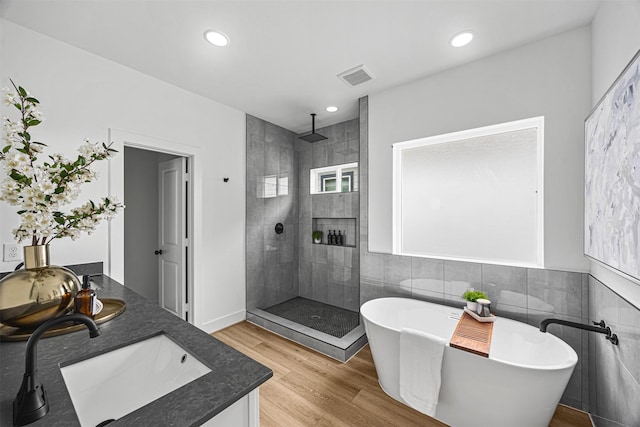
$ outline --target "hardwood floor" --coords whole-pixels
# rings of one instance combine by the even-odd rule
[[[398,402],[385,394],[379,386],[375,369],[368,345],[350,360],[344,364],[247,322],[242,322],[212,334],[213,336],[272,369],[274,373],[273,377],[260,387],[260,418],[262,427],[329,426],[403,426],[440,427],[445,425]],[[549,427],[591,427],[588,415],[560,405]]]

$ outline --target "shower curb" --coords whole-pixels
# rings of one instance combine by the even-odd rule
[[[363,324],[361,324],[342,338],[340,339],[329,335],[281,318],[259,309],[255,309],[247,312],[247,321],[323,354],[339,361],[346,362],[368,343]]]

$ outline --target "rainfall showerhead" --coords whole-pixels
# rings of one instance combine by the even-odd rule
[[[315,113],[311,113],[312,121],[312,129],[311,133],[300,137],[299,138],[307,142],[312,143],[320,141],[327,139],[328,138],[324,136],[315,132],[315,118],[316,114]]]

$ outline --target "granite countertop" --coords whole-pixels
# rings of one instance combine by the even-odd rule
[[[37,363],[39,379],[47,393],[50,410],[46,416],[30,425],[37,426],[80,426],[64,382],[59,365],[71,360],[91,356],[139,339],[151,336],[163,331],[210,368],[211,372],[139,409],[113,422],[108,426],[130,425],[198,426],[231,405],[274,375],[271,370],[177,317],[106,276],[99,276],[92,279],[101,289],[97,290],[98,298],[117,298],[127,301],[126,311],[117,317],[99,326],[102,331],[101,336],[90,340],[87,329],[64,335],[40,339],[37,349],[38,357]],[[12,426],[12,403],[20,386],[25,368],[25,342],[0,342],[0,426]]]

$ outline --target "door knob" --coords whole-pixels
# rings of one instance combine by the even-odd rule
[[[154,251],[155,255],[159,255],[163,254],[163,252],[160,248],[160,250],[156,250]]]

